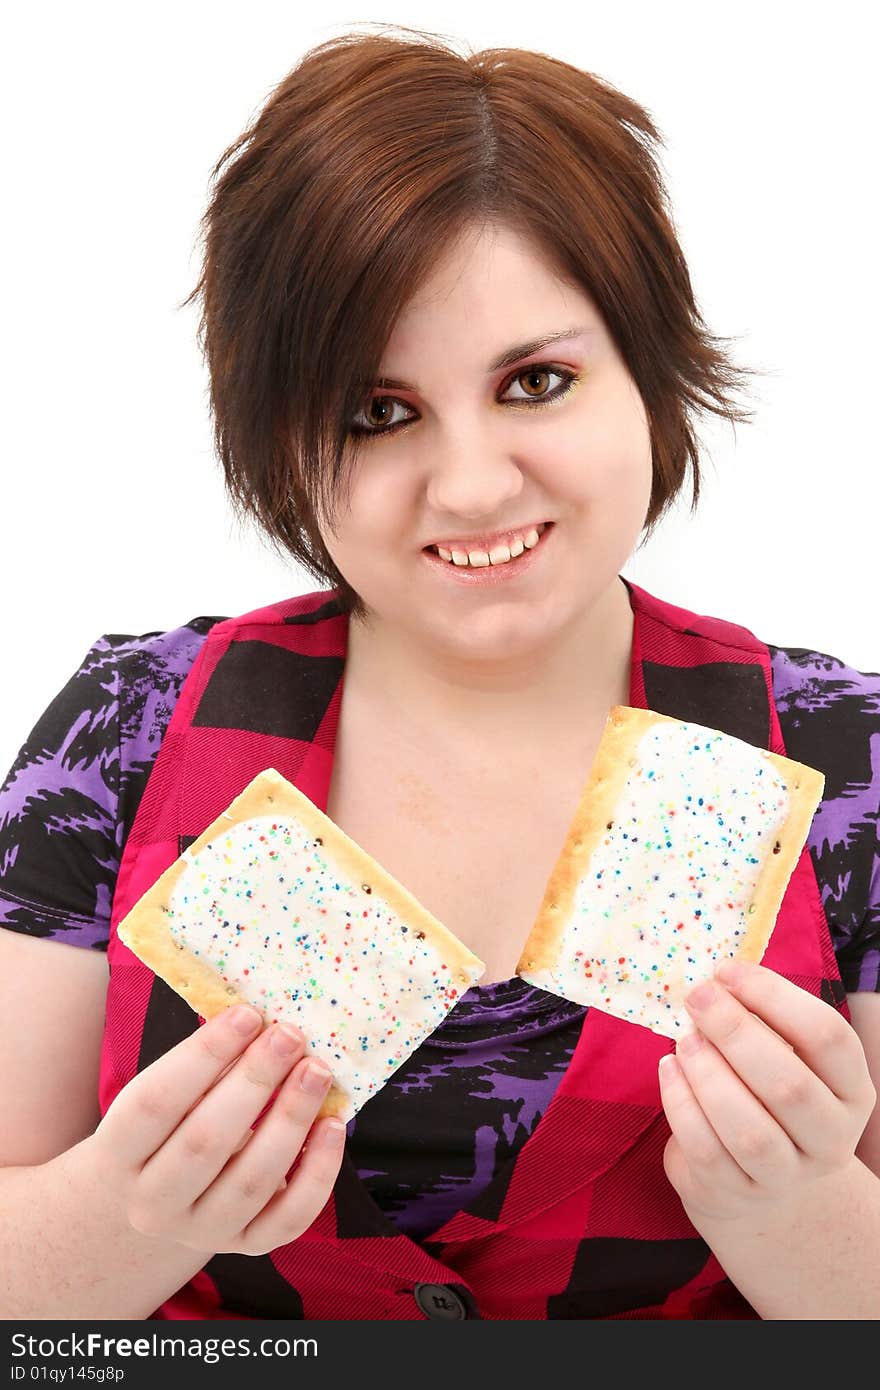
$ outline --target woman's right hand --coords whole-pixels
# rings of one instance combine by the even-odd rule
[[[322,1063],[306,1057],[307,1045],[298,1030],[275,1023],[264,1029],[256,1009],[235,1005],[210,1020],[136,1076],[118,1094],[87,1144],[105,1186],[115,1184],[131,1227],[142,1234],[161,1237],[202,1252],[263,1254],[298,1238],[318,1216],[330,1196],[343,1157],[345,1125],[326,1117],[311,1128],[329,1087],[330,1073]],[[255,1131],[250,1128],[278,1087],[278,1095]],[[236,1031],[238,1018],[248,1020],[247,1032]],[[285,1187],[285,1178],[301,1152],[300,1160]],[[317,1089],[305,1085],[317,1073]]]

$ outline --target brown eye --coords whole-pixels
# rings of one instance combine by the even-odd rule
[[[509,404],[541,404],[560,398],[565,395],[576,379],[576,374],[563,369],[553,368],[548,365],[538,364],[520,370],[511,379],[503,398]],[[519,387],[522,393],[511,396],[507,394],[515,386]],[[556,378],[559,384],[553,385],[551,389],[547,389],[551,384],[548,378]]]
[[[400,425],[407,423],[407,416],[393,418],[397,409],[412,413],[413,408],[405,402],[389,396],[372,396],[365,400],[358,415],[349,428],[349,434],[363,436],[387,434],[393,431]]]
[[[505,404],[525,407],[542,406],[563,398],[579,378],[575,372],[543,364],[535,364],[514,374],[507,385],[507,391],[521,382],[527,382],[525,389],[519,387],[521,393],[511,396],[505,393],[500,398]],[[410,424],[415,414],[414,407],[403,401],[387,395],[370,397],[364,401],[358,417],[350,422],[348,434],[365,439],[388,435]],[[556,377],[560,383],[548,390],[548,380]],[[401,417],[393,419],[397,408],[406,413]]]
[[[381,428],[389,423],[393,410],[393,404],[388,397],[374,397],[369,401],[365,412],[368,424]]]
[[[546,388],[547,379],[550,374],[548,371],[539,369],[530,369],[529,371],[522,373],[516,378],[517,382],[524,383],[528,383],[524,389],[530,394],[540,395],[545,393],[541,383]]]

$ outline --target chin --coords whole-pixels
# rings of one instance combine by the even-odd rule
[[[475,659],[502,660],[507,657],[525,656],[552,640],[553,635],[577,617],[577,605],[572,605],[570,596],[552,593],[530,601],[523,600],[516,602],[506,599],[485,602],[468,615],[448,611],[440,614],[436,621],[426,613],[424,631],[441,629],[447,644]]]

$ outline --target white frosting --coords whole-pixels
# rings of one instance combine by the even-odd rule
[[[751,744],[693,723],[656,724],[641,739],[607,831],[595,847],[577,888],[554,969],[519,972],[527,981],[579,1003],[589,1004],[673,1038],[692,1029],[682,996],[695,984],[711,977],[718,959],[734,956],[748,928],[755,886],[766,858],[771,855],[789,808],[788,787],[771,760]]]
[[[337,871],[320,843],[304,824],[289,816],[261,816],[234,824],[197,853],[186,852],[187,865],[176,884],[169,903],[168,920],[172,937],[205,961],[240,994],[259,1008],[268,1022],[278,1019],[301,1027],[311,1053],[323,1060],[351,1102],[348,1120],[444,1018],[460,996],[482,973],[477,967],[462,980],[460,967],[453,972],[444,955],[400,917],[374,885],[354,882]]]

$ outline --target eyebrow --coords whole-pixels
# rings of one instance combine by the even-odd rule
[[[591,330],[586,326],[577,326],[572,328],[548,333],[529,341],[514,346],[506,350],[488,365],[487,373],[491,373],[512,365],[552,344],[582,336]],[[416,388],[403,381],[383,376],[375,382],[375,386],[386,389],[416,390]]]

